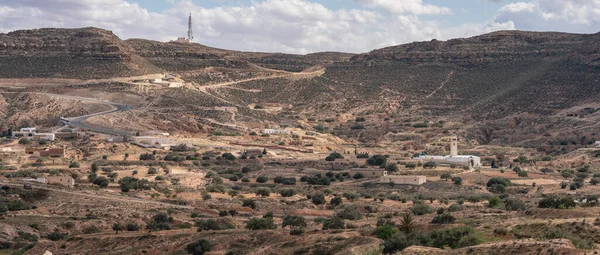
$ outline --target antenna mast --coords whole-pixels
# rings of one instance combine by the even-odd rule
[[[192,20],[192,17],[191,12],[189,16],[188,27],[188,38],[187,38],[189,42],[192,42],[193,38]]]

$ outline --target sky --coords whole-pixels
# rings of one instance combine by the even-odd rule
[[[51,27],[72,28],[93,26],[110,30],[123,39],[140,38],[166,42],[187,35],[188,14],[193,16],[194,42],[214,47],[234,50],[306,54],[314,52],[333,51],[360,53],[379,48],[416,41],[441,40],[473,36],[500,30],[555,31],[577,33],[596,33],[600,31],[600,0],[0,0],[0,34],[16,30]]]

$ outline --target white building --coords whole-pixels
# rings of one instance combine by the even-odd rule
[[[431,161],[437,164],[446,165],[452,165],[472,167],[480,167],[482,166],[480,157],[471,155],[458,155],[458,137],[452,137],[450,147],[450,155],[446,156],[436,156],[422,155],[417,158],[423,161]]]
[[[36,133],[33,135],[33,139],[38,141],[45,140],[50,141],[54,141],[56,136],[55,135],[54,133]]]
[[[476,156],[468,155],[446,156],[434,156],[422,155],[418,158],[425,162],[431,161],[437,164],[442,165],[452,165],[474,167],[480,167],[482,166],[480,157]]]
[[[290,131],[282,129],[263,129],[262,132],[264,134],[272,134],[276,135],[283,134],[290,134]]]
[[[148,136],[133,136],[135,137],[131,137],[133,143],[145,148],[158,148],[168,150],[172,147],[178,145],[174,143],[170,139],[162,137]]]
[[[12,134],[12,138],[26,137],[33,138],[33,137],[36,132],[36,128],[21,128],[20,131],[13,131]]]
[[[600,148],[600,141],[596,141],[595,144],[596,148]]]

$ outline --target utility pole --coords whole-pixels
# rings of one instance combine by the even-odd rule
[[[192,17],[191,12],[189,16],[188,27],[188,39],[187,37],[188,42],[192,42],[193,38],[193,34],[192,21]]]

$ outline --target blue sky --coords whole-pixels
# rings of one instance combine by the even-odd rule
[[[0,32],[45,27],[58,27],[71,28],[93,26],[110,30],[123,39],[140,38],[161,41],[169,41],[185,35],[187,27],[187,15],[191,12],[194,17],[194,42],[220,48],[239,50],[296,53],[302,54],[323,51],[364,52],[383,47],[416,41],[437,40],[474,36],[500,30],[556,31],[579,33],[597,33],[600,29],[600,0],[43,0],[0,0]]]

